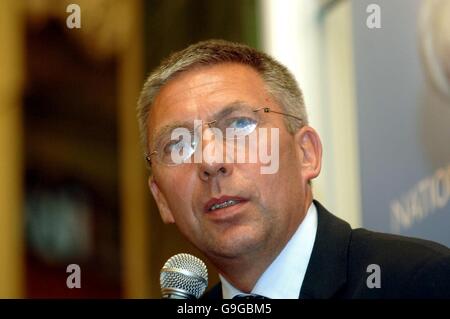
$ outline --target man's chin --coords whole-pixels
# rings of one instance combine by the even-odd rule
[[[238,236],[230,236],[226,238],[218,238],[213,242],[209,244],[210,248],[209,250],[217,257],[230,259],[232,258],[234,259],[248,256],[251,253],[256,251],[261,244],[261,240],[249,234]]]

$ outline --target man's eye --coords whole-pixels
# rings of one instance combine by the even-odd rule
[[[236,133],[240,135],[244,135],[248,134],[252,132],[256,126],[256,121],[253,119],[245,117],[240,117],[238,118],[230,119],[229,121],[228,128],[234,129],[235,133]]]
[[[178,139],[180,140],[173,140],[167,143],[164,148],[164,153],[167,154],[171,154],[175,149],[175,151],[179,151],[186,147],[188,147],[187,143],[184,142],[183,139]]]

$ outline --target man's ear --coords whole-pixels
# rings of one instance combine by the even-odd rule
[[[164,223],[169,224],[175,223],[175,221],[173,217],[173,215],[169,207],[166,199],[164,195],[160,190],[159,187],[156,182],[153,178],[153,176],[150,176],[148,180],[149,187],[151,191],[159,210],[162,219]]]
[[[304,126],[296,132],[295,137],[296,142],[299,147],[302,174],[307,181],[311,180],[318,176],[321,170],[322,152],[322,146],[320,138],[318,134],[312,127],[308,126]]]

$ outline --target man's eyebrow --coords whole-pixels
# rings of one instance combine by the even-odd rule
[[[171,133],[175,129],[180,127],[184,127],[188,128],[192,126],[194,119],[189,121],[175,121],[169,124],[162,126],[157,132],[152,140],[153,144],[158,141],[164,136]],[[232,113],[246,108],[250,108],[249,104],[242,101],[237,100],[230,103],[224,106],[221,110],[214,113],[211,117],[213,119],[219,119],[227,116]],[[208,119],[209,122],[212,119]]]
[[[226,105],[219,111],[214,113],[212,117],[212,119],[219,119],[227,116],[232,113],[236,111],[240,111],[246,108],[250,108],[249,104],[242,101],[235,101]]]

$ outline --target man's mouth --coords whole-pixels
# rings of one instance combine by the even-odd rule
[[[205,211],[207,212],[211,212],[220,209],[233,206],[248,200],[239,197],[223,196],[218,199],[217,198],[213,198],[206,203],[205,207]]]
[[[223,208],[231,206],[236,204],[240,202],[241,201],[233,200],[229,200],[219,204],[214,204],[211,208],[210,206],[209,211],[214,211],[214,210]]]

